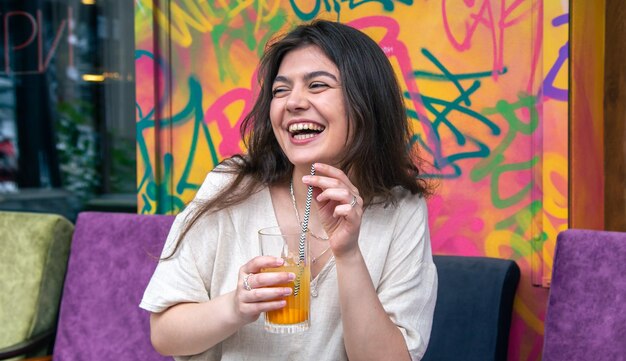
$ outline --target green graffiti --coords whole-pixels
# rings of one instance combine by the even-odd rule
[[[264,34],[261,39],[257,39],[254,29],[256,25],[255,20],[246,16],[242,16],[244,21],[241,27],[234,27],[228,22],[224,22],[215,26],[210,34],[214,46],[213,48],[218,62],[219,76],[220,81],[224,82],[226,77],[236,83],[239,81],[239,72],[231,58],[231,48],[233,43],[240,42],[244,43],[248,50],[255,51],[259,58],[262,54],[263,50],[266,43],[272,35],[278,31],[285,24],[287,17],[283,9],[279,9],[276,15],[267,22],[263,24],[262,29]]]
[[[163,182],[152,182],[147,185],[145,195],[143,198],[145,203],[141,213],[148,213],[153,211],[151,204],[152,202],[156,202],[156,208],[153,213],[160,214],[175,214],[181,211],[184,207],[184,203],[181,198],[173,194],[172,190],[172,186],[170,182],[167,181]],[[169,180],[172,176],[173,161],[173,157],[170,153],[166,153],[163,158],[164,171],[163,172],[163,179]]]
[[[479,181],[490,175],[490,197],[495,207],[501,209],[509,208],[519,203],[532,192],[533,185],[532,181],[523,187],[514,194],[503,198],[500,193],[501,176],[508,172],[530,171],[539,164],[540,158],[537,154],[529,160],[515,163],[507,163],[504,153],[511,145],[519,134],[530,135],[538,128],[539,122],[538,114],[536,110],[536,98],[525,94],[519,94],[517,102],[511,103],[504,100],[498,101],[495,107],[485,109],[481,112],[486,116],[500,115],[508,122],[509,128],[502,140],[491,152],[490,156],[479,161],[470,172],[470,179],[475,182]],[[535,218],[542,213],[542,199],[536,199],[513,215],[497,223],[495,228],[499,230],[508,229],[515,226],[513,233],[522,236],[527,235]],[[542,231],[530,241],[531,247],[535,252],[547,238],[547,234]],[[516,113],[521,110],[528,110],[530,117],[527,123],[523,122]],[[520,254],[532,251],[524,247],[525,251],[515,248]]]
[[[495,224],[495,230],[503,230],[508,229],[513,226],[517,225],[517,227],[514,231],[519,234],[524,234],[529,228],[533,219],[542,211],[542,202],[538,200],[535,200],[515,214]]]
[[[140,156],[146,168],[138,186],[139,191],[145,187],[146,191],[142,196],[144,206],[141,212],[162,214],[169,213],[177,213],[185,207],[181,195],[187,190],[198,190],[200,185],[189,182],[189,177],[195,156],[198,151],[198,143],[201,136],[206,140],[211,160],[215,165],[220,161],[213,141],[207,125],[203,122],[202,95],[202,87],[197,79],[190,77],[188,82],[189,90],[189,100],[185,107],[178,113],[169,118],[160,119],[157,124],[154,119],[140,119],[137,124],[137,143]],[[193,121],[193,132],[188,152],[186,156],[183,173],[174,186],[172,171],[174,159],[173,155],[169,153],[164,154],[162,162],[155,161],[155,168],[151,164],[146,141],[143,136],[144,130],[157,127],[157,129],[171,129],[187,123]],[[151,203],[156,203],[157,208],[153,209]],[[163,164],[163,170],[159,169],[159,164]]]
[[[507,198],[502,198],[499,191],[500,177],[503,174],[510,171],[530,170],[534,165],[538,163],[539,158],[537,155],[528,161],[519,163],[501,164],[504,160],[503,154],[497,154],[493,163],[497,165],[493,169],[493,173],[491,185],[491,195],[493,203],[497,208],[504,209],[516,204],[522,200],[532,188],[532,184],[530,182],[518,192]]]
[[[501,162],[505,159],[503,153],[508,149],[519,133],[529,135],[535,131],[539,123],[538,115],[535,107],[536,103],[535,97],[523,94],[519,94],[517,103],[509,103],[505,100],[501,100],[496,104],[495,108],[485,108],[482,113],[487,116],[499,114],[509,123],[509,129],[501,143],[492,150],[490,156],[479,161],[470,173],[470,180],[477,182],[485,178],[488,174],[492,173],[499,167]],[[517,116],[516,111],[526,107],[530,114],[530,121],[526,124]]]
[[[495,224],[495,230],[507,230],[514,226],[513,233],[514,235],[510,241],[511,248],[521,257],[527,257],[534,253],[542,250],[543,245],[548,238],[548,235],[543,231],[528,242],[526,235],[532,224],[533,219],[542,212],[542,201],[535,200],[525,207],[513,215]]]

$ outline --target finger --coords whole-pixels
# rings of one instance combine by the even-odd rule
[[[354,194],[358,195],[359,193],[358,189],[354,186],[346,174],[340,169],[326,164],[320,163],[315,163],[316,176],[324,176],[327,178],[335,179],[339,181],[344,185]],[[306,175],[303,179],[304,182]]]
[[[348,197],[343,196],[340,200],[336,201],[342,203],[336,206],[333,212],[333,217],[346,217],[357,216],[359,219],[363,213],[362,203],[363,205],[363,200],[361,197],[350,194]]]
[[[325,190],[319,194],[316,198],[317,201],[320,202],[331,200],[335,201],[340,204],[350,204],[355,196],[348,189],[344,188],[331,188]]]
[[[282,266],[284,264],[284,260],[282,258],[270,256],[257,256],[252,259],[245,264],[240,268],[240,274],[243,278],[243,275],[252,273],[256,273],[260,272],[263,268],[270,268]]]
[[[253,289],[248,292],[244,292],[241,296],[241,301],[245,303],[254,303],[272,301],[279,300],[292,294],[293,290],[289,287],[269,287],[265,288],[259,288]]]
[[[344,171],[340,169],[327,164],[319,163],[315,163],[316,171],[318,166],[319,166],[321,170],[322,175],[326,175],[326,176],[339,179],[340,181],[348,187],[353,194],[359,195],[359,191],[357,187],[353,185],[351,181]]]
[[[330,165],[323,163],[315,163],[314,166],[316,172],[315,175],[323,175],[334,178],[338,178],[344,181],[349,181],[345,173],[340,169]]]
[[[248,274],[248,285],[253,289],[259,289],[265,287],[269,287],[287,284],[295,279],[295,274],[290,272],[264,272],[262,273]]]
[[[307,175],[302,178],[302,181],[304,184],[319,188],[323,190],[333,188],[349,188],[342,181],[336,178],[318,175],[313,176]]]
[[[340,180],[336,178],[327,177],[323,176],[303,176],[303,183],[308,186],[312,186],[314,190],[314,194],[317,198],[322,193],[326,191],[333,190],[341,191],[344,197],[347,197],[351,199],[353,194],[358,195],[358,191],[354,192],[355,187],[350,184],[346,184]],[[339,201],[341,204],[341,199],[335,199],[335,197],[324,198],[327,199],[331,199]],[[320,192],[316,192],[319,188]],[[322,199],[318,199],[319,202]]]
[[[355,221],[362,216],[362,212],[361,208],[353,207],[351,205],[347,204],[342,204],[334,208],[333,217],[337,218],[340,217],[349,218],[347,219]],[[357,218],[352,218],[355,217]]]
[[[253,303],[245,303],[241,304],[240,309],[240,313],[247,315],[252,318],[258,317],[259,314],[263,312],[267,312],[280,309],[286,306],[286,300],[275,300],[273,301]]]

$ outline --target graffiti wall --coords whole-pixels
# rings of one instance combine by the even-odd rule
[[[177,213],[191,200],[208,171],[224,158],[243,151],[237,126],[251,107],[255,90],[255,65],[266,42],[276,31],[319,17],[341,21],[364,31],[378,42],[394,66],[403,88],[408,114],[414,130],[413,142],[429,165],[423,174],[439,184],[437,194],[428,201],[434,252],[441,254],[483,255],[517,260],[523,274],[515,304],[509,354],[511,360],[539,360],[542,345],[543,323],[556,234],[567,227],[568,16],[568,0],[477,0],[473,1],[427,0],[336,0],[162,1],[136,0],[136,32],[138,197],[140,213]]]

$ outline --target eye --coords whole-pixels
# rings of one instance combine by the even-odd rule
[[[281,86],[282,87],[277,87],[272,90],[272,95],[274,98],[278,98],[282,97],[286,95],[288,91],[288,88]]]
[[[328,84],[322,82],[316,81],[317,82],[312,82],[309,86],[309,88],[315,91],[320,91],[329,87]]]

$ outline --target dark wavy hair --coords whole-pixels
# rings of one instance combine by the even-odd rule
[[[419,177],[420,172],[417,166],[422,163],[410,143],[411,133],[401,92],[391,64],[378,44],[362,32],[345,24],[323,20],[316,20],[309,23],[300,25],[286,34],[270,40],[261,59],[258,71],[260,91],[251,112],[244,118],[240,130],[248,151],[246,155],[236,155],[223,161],[214,171],[234,173],[233,179],[217,197],[203,201],[190,214],[179,241],[196,222],[202,216],[240,203],[264,187],[288,182],[293,173],[293,167],[276,140],[269,117],[272,98],[272,86],[283,58],[288,52],[310,45],[317,46],[338,68],[352,137],[347,141],[345,153],[338,165],[350,178],[367,204],[378,203],[393,203],[392,187],[400,186],[415,194],[427,195],[431,194],[429,184]]]

